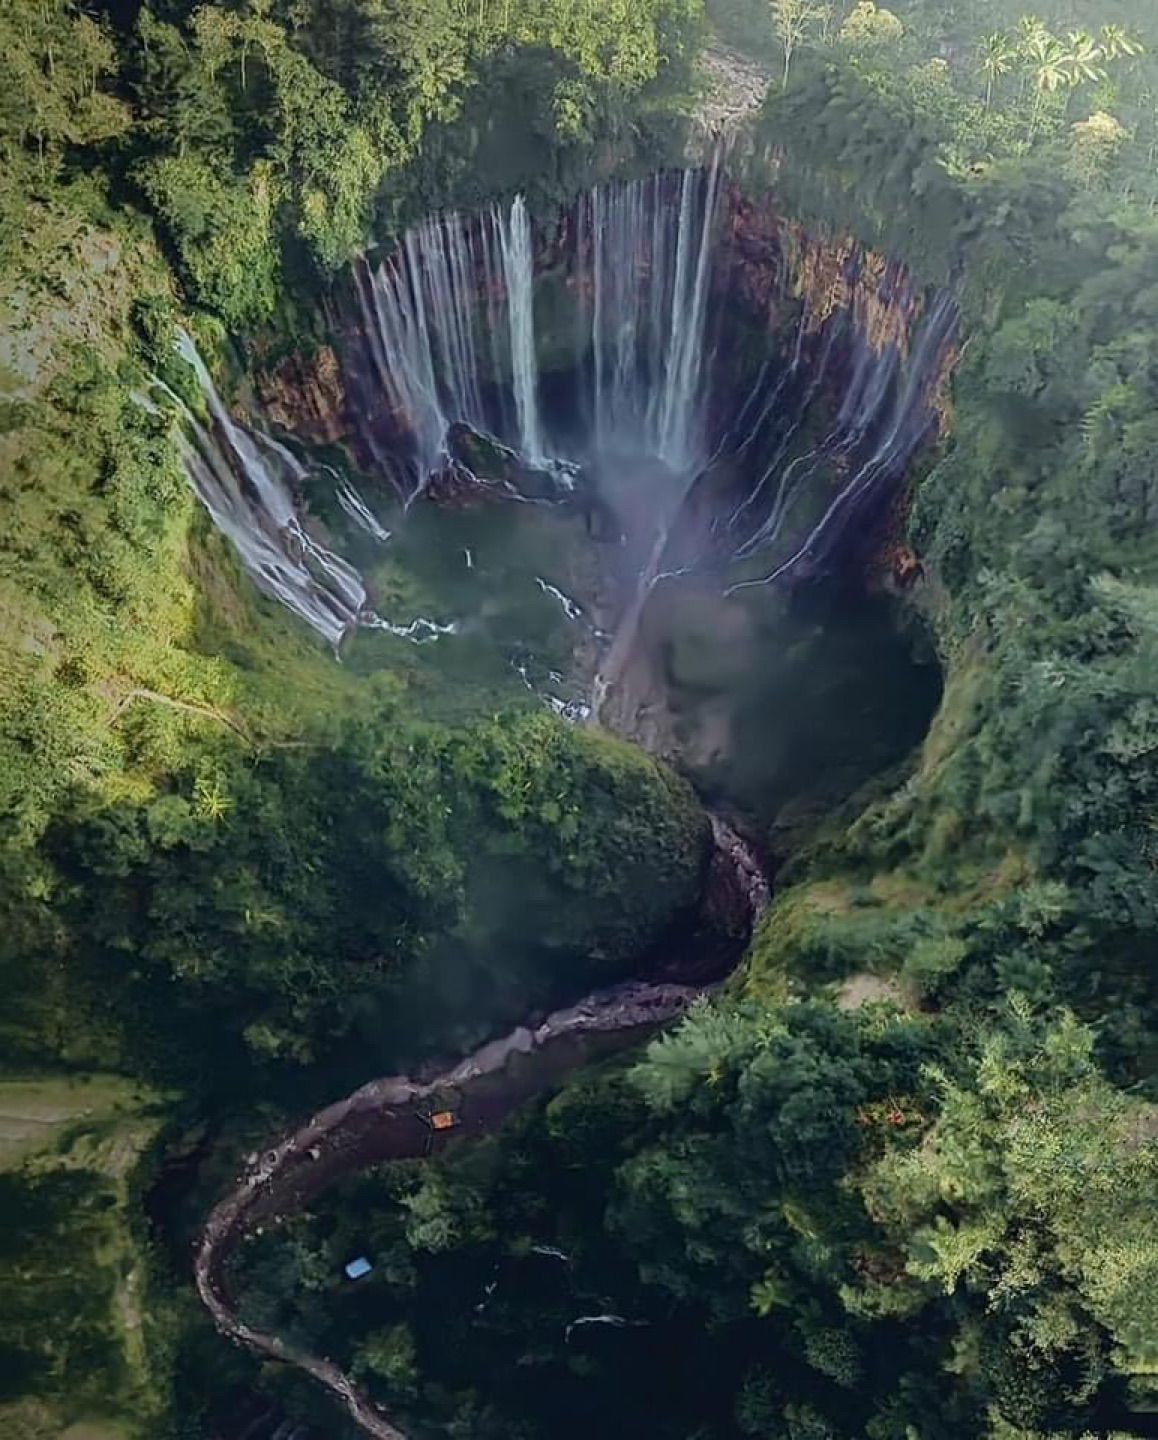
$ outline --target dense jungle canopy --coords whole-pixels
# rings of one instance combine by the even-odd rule
[[[351,1440],[359,1428],[300,1373],[227,1344],[195,1297],[189,1255],[205,1216],[250,1152],[365,1081],[455,1054],[700,944],[713,841],[707,808],[724,809],[766,864],[774,898],[731,977],[664,1034],[576,1070],[478,1142],[352,1172],[229,1258],[239,1316],[339,1365],[412,1436],[628,1440],[1010,1440],[1158,1434],[1158,17],[1142,0],[841,0],[92,0],[6,0],[0,27],[0,1434],[24,1440]],[[719,167],[827,253],[955,299],[961,322],[932,427],[887,515],[845,568],[782,602],[764,588],[733,687],[766,672],[726,776],[545,708],[521,658],[476,664],[469,634],[426,646],[372,627],[334,653],[259,588],[193,493],[187,434],[210,414],[176,342],[191,334],[239,424],[306,404],[285,375],[325,375],[361,256],[390,252],[425,215],[527,201],[544,252],[569,244],[562,208],[595,186],[677,169],[712,154],[704,117],[719,85],[758,87]],[[587,582],[592,513],[565,530],[533,503],[473,511],[455,495],[443,505],[395,507],[370,599],[406,617],[460,592],[490,536],[495,569],[543,602],[543,669],[583,661],[542,574]],[[706,693],[730,646],[715,620],[667,659],[688,690]],[[300,446],[382,496],[348,449],[309,433]],[[374,1272],[351,1285],[342,1266],[365,1253]]]

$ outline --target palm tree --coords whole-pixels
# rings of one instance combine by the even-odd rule
[[[993,91],[996,81],[1009,74],[1013,67],[1016,56],[1016,49],[1005,34],[999,32],[986,37],[980,48],[979,57],[980,69],[986,80],[985,109],[990,110]]]
[[[1129,33],[1122,25],[1108,24],[1102,27],[1099,34],[1099,43],[1106,60],[1115,60],[1119,58],[1137,56],[1144,52],[1144,45]]]
[[[1053,94],[1071,83],[1070,57],[1060,42],[1039,23],[1034,28],[1025,31],[1021,51],[1031,70],[1035,91],[1034,102],[1031,110],[1028,137],[1032,141],[1039,121],[1043,96]],[[1021,27],[1025,30],[1024,20]]]
[[[1019,45],[1023,52],[1027,51],[1031,44],[1042,39],[1049,37],[1049,31],[1039,16],[1028,14],[1020,18],[1017,26],[1018,31]]]
[[[1069,72],[1069,83],[1075,86],[1084,82],[1096,82],[1106,78],[1106,71],[1099,63],[1104,57],[1104,51],[1092,35],[1084,31],[1075,31],[1068,34],[1067,38],[1069,49],[1064,61]]]
[[[1043,29],[1029,38],[1022,50],[1031,65],[1035,87],[1039,94],[1054,93],[1068,83],[1070,75],[1069,64],[1070,57],[1059,41]]]

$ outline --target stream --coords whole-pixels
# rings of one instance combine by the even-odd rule
[[[303,1208],[339,1179],[385,1161],[426,1157],[451,1142],[474,1139],[496,1128],[523,1103],[593,1059],[632,1044],[683,1016],[696,1002],[720,988],[718,979],[689,985],[661,979],[628,981],[590,994],[572,1006],[552,1012],[537,1025],[522,1025],[454,1063],[435,1067],[433,1072],[377,1078],[323,1109],[261,1151],[250,1154],[236,1183],[211,1211],[198,1240],[194,1268],[197,1291],[221,1334],[270,1358],[299,1369],[332,1394],[364,1432],[381,1440],[409,1440],[404,1431],[332,1361],[291,1346],[277,1335],[249,1327],[238,1317],[226,1283],[227,1258],[245,1238]],[[723,887],[740,899],[746,910],[745,934],[737,943],[730,961],[733,968],[745,949],[747,937],[769,902],[770,892],[759,863],[747,843],[722,820],[712,815],[714,850],[704,902],[712,904],[711,889]],[[436,1132],[430,1118],[441,1111],[454,1114],[454,1128]]]

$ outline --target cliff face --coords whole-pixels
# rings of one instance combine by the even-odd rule
[[[774,194],[753,198],[734,182],[725,186],[722,224],[725,234],[715,296],[733,347],[737,338],[756,333],[763,344],[781,342],[789,328],[800,328],[806,344],[835,323],[842,328],[836,360],[860,344],[880,356],[892,350],[903,359],[909,357],[912,337],[926,314],[931,298],[902,264],[863,246],[849,236],[827,237],[811,232],[779,211]],[[957,352],[951,343],[937,356],[938,374],[928,393],[933,408],[940,417],[938,432],[943,433],[948,421],[947,388]],[[840,370],[834,371],[838,390]]]
[[[334,346],[324,343],[311,353],[291,355],[258,377],[258,391],[265,413],[273,423],[309,443],[330,444],[348,441],[355,428],[350,414],[342,365]]]

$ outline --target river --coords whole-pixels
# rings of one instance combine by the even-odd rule
[[[297,1367],[330,1392],[364,1432],[381,1440],[407,1440],[405,1433],[335,1363],[291,1346],[275,1334],[254,1329],[239,1319],[226,1283],[227,1258],[246,1235],[277,1223],[306,1206],[342,1177],[385,1161],[424,1157],[447,1144],[468,1141],[494,1129],[522,1103],[596,1057],[631,1044],[684,1016],[690,1007],[719,987],[715,977],[694,985],[659,979],[630,981],[594,993],[530,1026],[520,1026],[462,1059],[414,1076],[398,1075],[372,1080],[247,1157],[244,1171],[211,1212],[201,1232],[194,1261],[198,1294],[222,1334],[272,1359]],[[746,921],[730,959],[738,962],[752,928],[768,903],[769,889],[759,864],[747,843],[720,818],[712,817],[715,851],[707,888],[727,891],[746,908]],[[436,1132],[430,1118],[439,1111],[454,1114],[454,1127]]]

